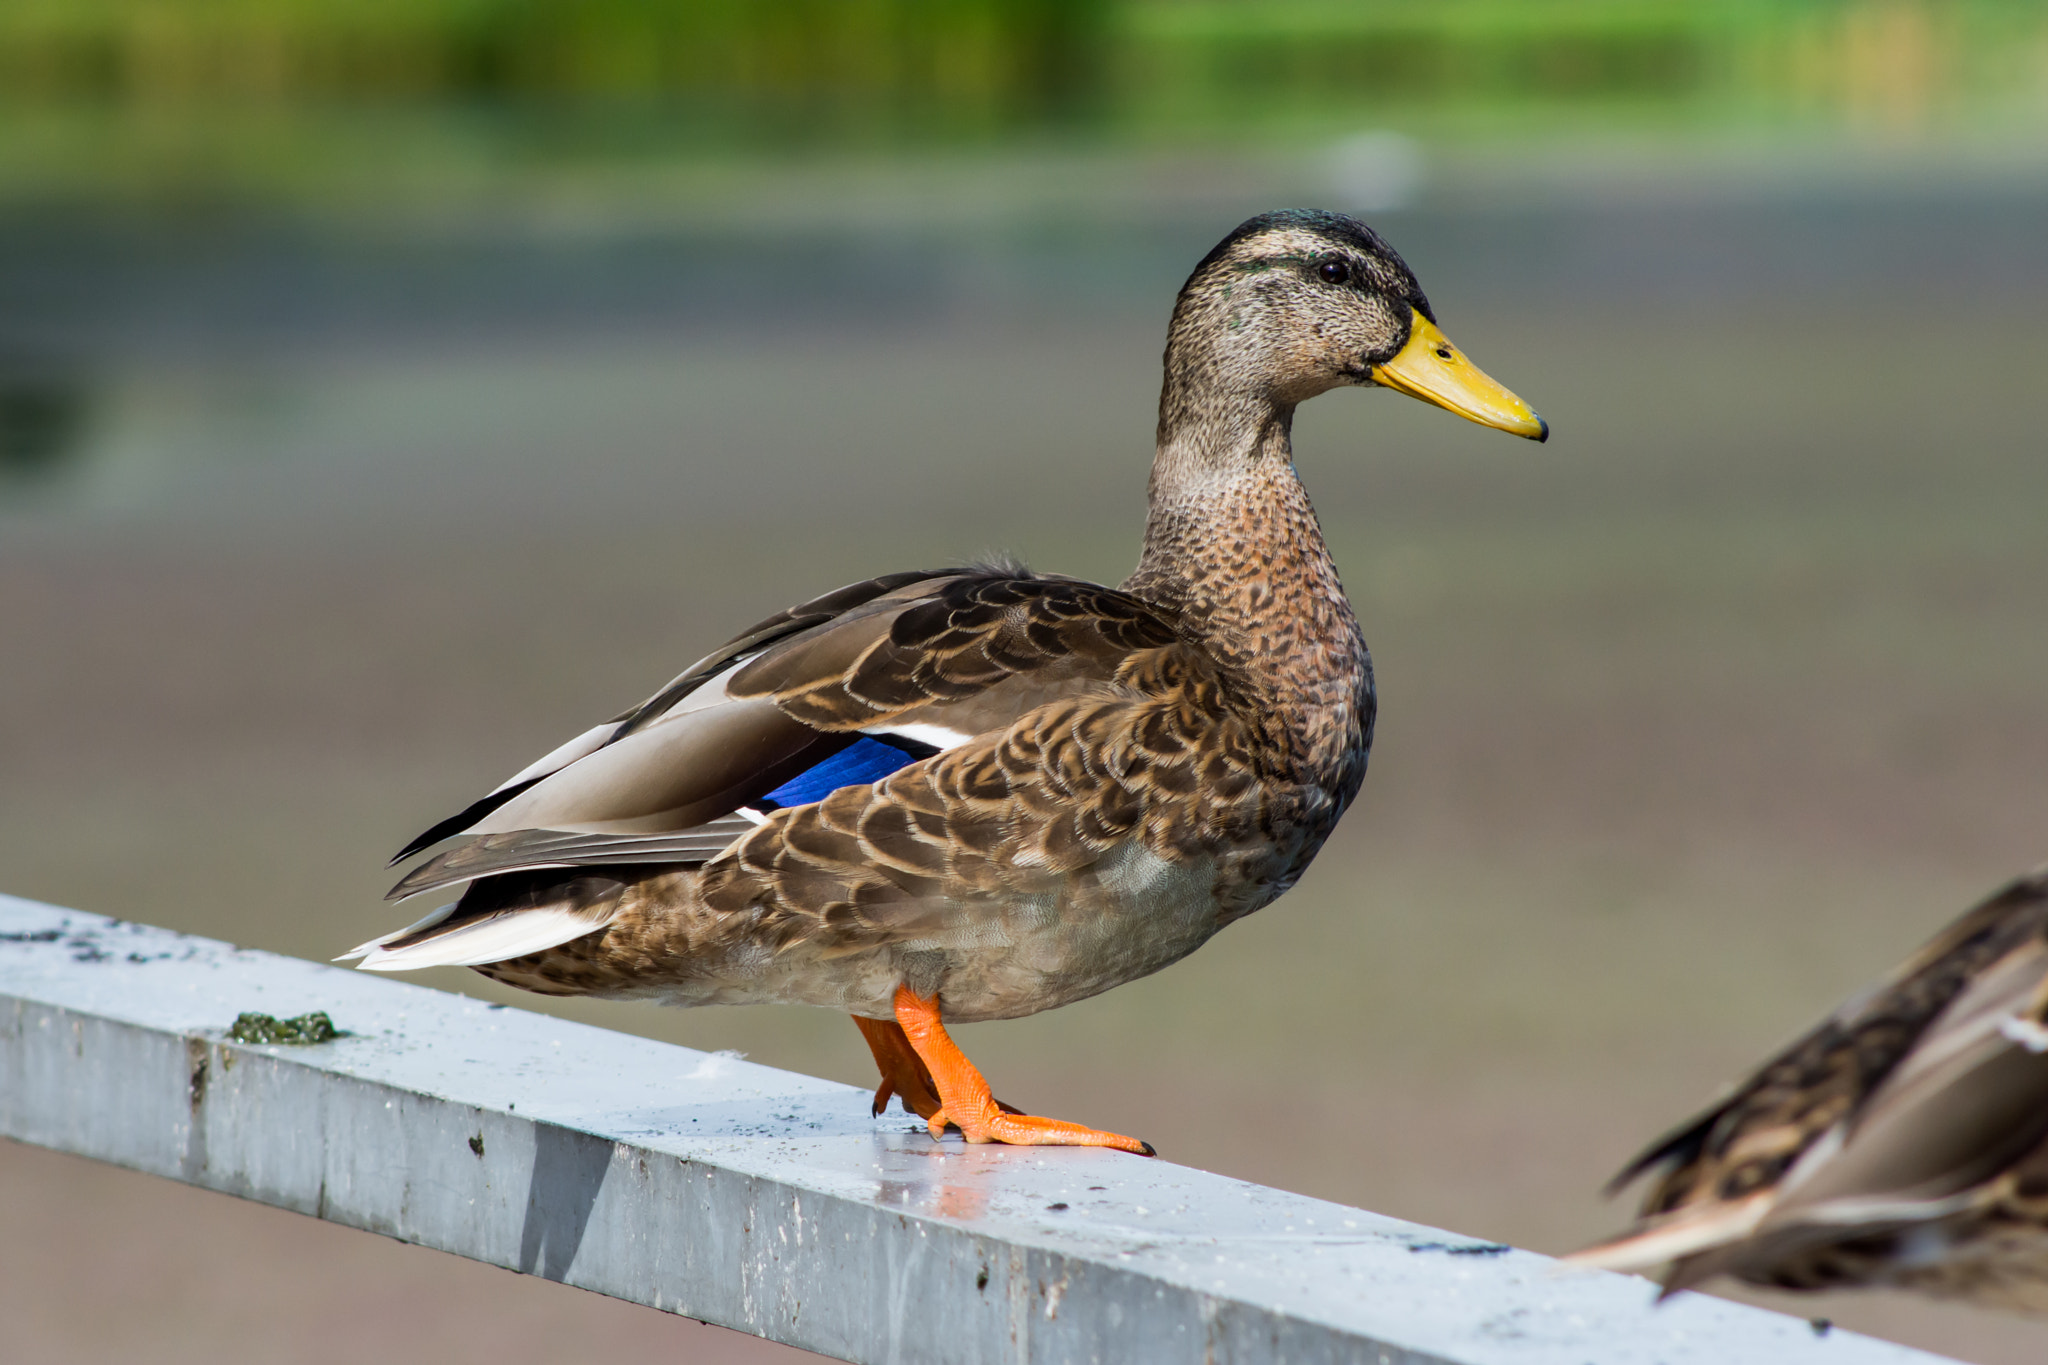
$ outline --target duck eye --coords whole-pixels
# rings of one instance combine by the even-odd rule
[[[1324,282],[1335,285],[1347,282],[1351,274],[1349,264],[1340,260],[1329,260],[1320,264],[1317,271],[1318,275]]]

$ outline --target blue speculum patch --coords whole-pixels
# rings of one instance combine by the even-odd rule
[[[770,809],[810,804],[843,787],[870,783],[937,751],[935,747],[897,738],[887,742],[865,735],[823,761],[781,785],[755,803],[759,808]]]

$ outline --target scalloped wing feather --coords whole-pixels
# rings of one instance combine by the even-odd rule
[[[409,873],[391,893],[397,898],[472,878],[540,868],[639,862],[693,864],[718,856],[741,830],[711,825],[832,755],[853,733],[896,734],[943,749],[1006,728],[1022,716],[1066,700],[1160,689],[1203,671],[1185,661],[1167,668],[1162,657],[1182,655],[1173,627],[1148,604],[1119,592],[1070,579],[1022,577],[1007,570],[890,575],[841,589],[766,621],[695,665],[641,707],[565,746],[432,834],[472,836]],[[1111,798],[1085,821],[1097,840],[1130,819],[1128,795]],[[960,822],[967,844],[990,844],[971,814]],[[1050,761],[1070,767],[1086,762],[1071,743]]]
[[[785,712],[822,730],[859,729],[892,720],[910,721],[927,709],[965,716],[957,704],[989,693],[1021,675],[1038,675],[1037,688],[1023,687],[1004,699],[1010,707],[1044,701],[1052,684],[1113,681],[1133,654],[1174,644],[1179,636],[1154,606],[1119,591],[1068,579],[962,576],[936,582],[927,593],[892,613],[870,612],[761,655],[738,670],[726,685],[734,697],[771,697]],[[1020,711],[1008,708],[1003,723],[1014,720]]]
[[[965,932],[981,906],[1053,896],[1134,846],[1169,864],[1227,855],[1265,839],[1262,790],[1251,771],[1249,749],[1231,721],[1210,718],[1176,698],[1108,697],[1072,700],[1039,708],[1011,727],[902,770],[870,786],[841,789],[819,803],[777,813],[705,867],[699,891],[708,912],[740,919],[778,951],[803,943],[842,953]]]

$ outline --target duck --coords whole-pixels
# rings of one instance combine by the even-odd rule
[[[2048,1313],[2048,866],[2015,880],[1961,915],[1886,977],[1855,995],[1702,1113],[1654,1142],[1616,1177],[1611,1192],[1656,1171],[1633,1228],[1568,1258],[1580,1264],[1625,1271],[1658,1271],[1664,1298],[1724,1274],[1754,1285],[1801,1291],[1889,1287],[2036,1315]]]
[[[374,972],[457,965],[540,995],[640,999],[674,1005],[797,1003],[849,1013],[881,1073],[873,1112],[895,1097],[938,1138],[955,1128],[969,1143],[1092,1146],[1152,1155],[1146,1142],[1001,1104],[946,1025],[1031,1016],[1161,970],[1293,886],[1361,788],[1377,716],[1371,657],[1292,458],[1291,421],[1299,403],[1337,387],[1391,388],[1515,436],[1546,440],[1545,420],[1451,345],[1410,268],[1371,227],[1333,211],[1284,210],[1253,217],[1227,234],[1193,269],[1171,311],[1142,549],[1134,572],[1116,588],[1000,562],[884,575],[841,587],[767,618],[700,659],[645,701],[570,740],[404,846],[393,865],[449,842],[403,874],[389,900],[464,885],[455,902],[343,956]]]

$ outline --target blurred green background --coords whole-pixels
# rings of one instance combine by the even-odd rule
[[[2048,19],[2037,4],[1964,0],[1939,5],[1862,0],[1441,0],[1437,3],[1199,0],[624,0],[11,0],[0,8],[0,103],[7,125],[0,188],[10,202],[292,208],[386,219],[393,211],[538,205],[566,194],[586,213],[702,212],[728,177],[748,179],[789,163],[850,156],[1016,157],[1022,149],[1299,150],[1366,127],[1426,140],[1432,149],[1526,148],[1531,138],[1756,151],[1792,145],[1968,143],[1974,151],[2038,157]]]
[[[1538,450],[1389,394],[1335,394],[1302,410],[1297,452],[1380,665],[1383,725],[1363,800],[1300,888],[1184,964],[1089,1003],[964,1037],[1006,1099],[1150,1138],[1169,1158],[1555,1252],[1619,1224],[1597,1186],[1634,1148],[2007,876],[2048,856],[2048,482],[2038,396],[2048,367],[2048,6],[1827,0],[1363,3],[557,0],[0,0],[0,889],[321,959],[393,925],[382,859],[408,837],[755,619],[837,582],[1008,548],[1040,567],[1116,581],[1135,561],[1165,315],[1192,262],[1242,217],[1296,203],[1364,214],[1414,265],[1451,336],[1553,421]],[[0,1302],[10,1354],[39,1361],[796,1359],[732,1334],[27,1148],[0,1146]],[[837,1015],[548,1004],[449,969],[431,984],[866,1084],[866,1052]],[[2039,1359],[2037,1327],[1874,1295],[1774,1303],[1988,1363]]]

